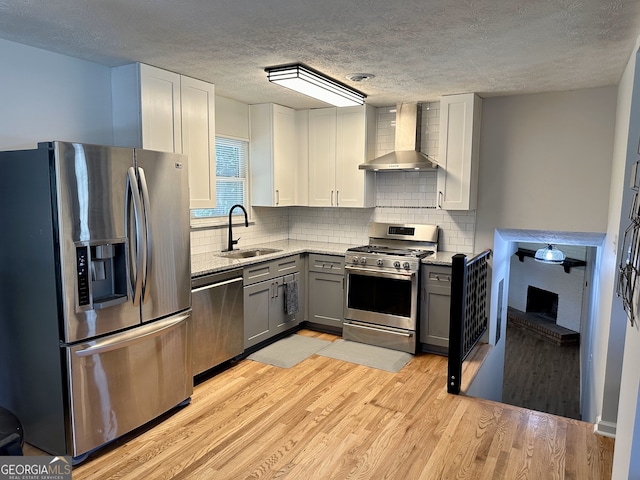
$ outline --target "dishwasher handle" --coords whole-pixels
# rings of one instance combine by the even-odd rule
[[[192,293],[203,288],[223,285],[229,281],[239,281],[243,280],[243,269],[236,269],[206,274],[192,278],[191,285]]]
[[[239,278],[222,281],[215,283],[207,284],[207,285],[195,288],[192,289],[192,293],[200,292],[201,291],[226,285],[238,282],[242,282],[244,278],[240,277]]]

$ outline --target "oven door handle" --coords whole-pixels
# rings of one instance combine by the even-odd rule
[[[374,331],[378,332],[383,331],[386,333],[406,337],[412,337],[413,333],[408,331],[404,332],[383,328],[376,328],[362,325],[358,323],[350,322],[346,323],[350,327],[361,329]]]
[[[409,272],[390,272],[378,270],[356,267],[349,266],[345,266],[345,270],[347,273],[355,273],[365,275],[378,277],[383,278],[391,278],[405,280],[412,279],[417,276],[415,271]]]

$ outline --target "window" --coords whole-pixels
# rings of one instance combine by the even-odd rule
[[[241,204],[247,207],[247,163],[248,141],[239,140],[221,137],[216,137],[216,209],[191,209],[191,219],[207,219],[227,216],[230,208],[235,204]],[[243,213],[238,209],[237,213]]]

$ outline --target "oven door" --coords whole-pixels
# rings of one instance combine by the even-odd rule
[[[379,325],[415,331],[416,329],[418,306],[418,272],[388,272],[346,265],[345,270],[346,282],[344,318]]]

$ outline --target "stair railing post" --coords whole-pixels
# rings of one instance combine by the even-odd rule
[[[459,394],[461,384],[464,337],[465,308],[466,300],[467,266],[466,255],[462,254],[457,254],[452,257],[452,276],[450,310],[449,345],[448,360],[448,370],[447,389],[448,393]]]

